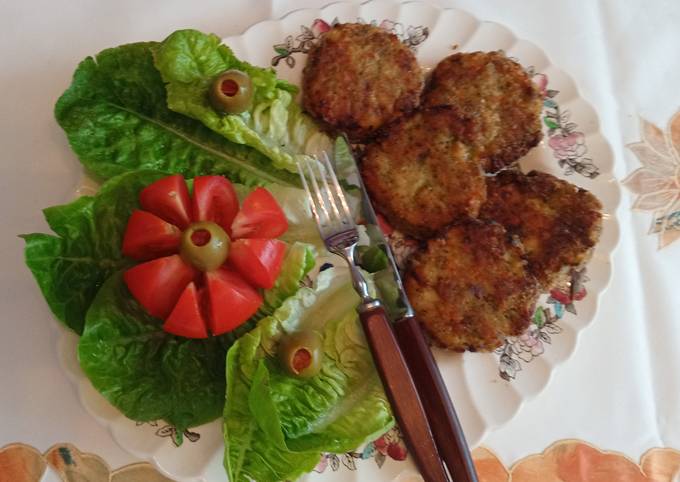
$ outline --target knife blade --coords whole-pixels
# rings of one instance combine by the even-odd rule
[[[351,145],[345,135],[336,139],[333,155],[336,171],[348,184],[356,186],[360,192],[361,198],[359,208],[371,246],[377,246],[384,251],[388,264],[380,274],[380,282],[375,282],[379,294],[391,318],[393,330],[418,390],[433,433],[438,450],[453,479],[457,481],[477,482],[477,476],[463,432],[445,384],[420,327],[403,285],[401,274],[390,245],[379,226],[379,222],[363,182]]]

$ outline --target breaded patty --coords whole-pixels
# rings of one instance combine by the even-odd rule
[[[422,101],[424,106],[454,105],[466,116],[478,119],[482,127],[478,143],[483,149],[483,166],[486,172],[494,172],[512,164],[538,144],[542,137],[540,117],[543,101],[539,90],[519,64],[497,52],[476,52],[472,53],[457,53],[442,60],[433,71],[424,92]]]
[[[505,336],[521,334],[528,326],[539,293],[537,283],[527,270],[521,247],[514,243],[503,227],[496,223],[469,220],[451,227],[440,237],[429,240],[425,249],[412,256],[405,280],[405,289],[418,317],[435,343],[453,350],[489,351],[499,346]]]
[[[487,179],[488,198],[480,213],[480,217],[497,221],[512,234],[518,236],[525,248],[530,270],[546,291],[552,288],[556,282],[572,268],[580,266],[588,260],[592,249],[598,241],[602,223],[601,204],[593,194],[570,183],[543,172],[533,171],[526,175],[516,170],[508,170]]]
[[[461,217],[476,217],[480,207],[486,197],[486,185],[475,148],[471,144],[476,126],[471,120],[463,118],[449,105],[414,112],[391,125],[382,139],[367,146],[361,165],[362,178],[378,210],[382,212],[392,226],[414,237],[423,238],[433,235],[447,225]]]
[[[338,25],[325,33],[321,40],[310,52],[303,73],[303,105],[312,116],[333,129],[346,132],[353,142],[364,142],[373,136],[380,127],[416,107],[418,103],[423,84],[423,76],[413,53],[393,34],[372,25],[347,23]]]

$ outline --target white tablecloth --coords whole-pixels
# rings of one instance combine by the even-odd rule
[[[49,312],[23,262],[23,243],[15,234],[47,230],[38,213],[46,206],[62,203],[69,197],[80,175],[65,147],[66,139],[52,117],[52,105],[68,84],[78,61],[107,47],[138,40],[161,39],[176,28],[193,27],[225,35],[236,34],[258,20],[280,16],[292,9],[325,4],[325,0],[308,0],[171,2],[158,0],[105,2],[36,0],[32,2],[3,1],[0,7],[1,48],[0,89],[0,210],[2,219],[0,286],[0,446],[21,440],[43,451],[55,442],[68,441],[85,451],[101,454],[113,468],[134,461],[82,408],[77,393],[58,365],[55,344],[56,328],[44,324]],[[514,420],[490,434],[483,444],[495,451],[507,465],[527,454],[540,452],[557,439],[580,438],[606,449],[620,451],[637,460],[644,451],[654,446],[680,447],[680,349],[680,240],[658,251],[656,235],[647,235],[652,214],[630,211],[635,196],[624,190],[618,215],[622,238],[613,259],[614,275],[595,321],[582,333],[575,354],[555,372],[552,382],[540,396],[526,404]],[[595,108],[616,159],[615,174],[620,180],[641,165],[625,145],[640,140],[639,115],[663,128],[680,106],[680,64],[677,51],[680,46],[680,3],[676,0],[577,1],[563,2],[486,0],[436,1],[466,10],[484,20],[496,21],[512,29],[518,36],[538,44],[557,66],[569,73]],[[24,307],[40,303],[45,316],[28,320]]]

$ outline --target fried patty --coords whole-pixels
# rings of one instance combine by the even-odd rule
[[[370,196],[392,226],[414,237],[425,238],[433,235],[450,223],[462,217],[476,217],[480,207],[486,197],[486,185],[476,150],[472,144],[476,128],[474,122],[459,115],[455,109],[448,105],[415,112],[399,120],[388,128],[385,136],[378,141],[367,146],[362,160],[361,173]]]
[[[521,247],[512,241],[505,229],[497,223],[469,220],[451,227],[440,237],[429,240],[425,249],[412,256],[405,280],[405,288],[418,318],[436,344],[458,351],[489,351],[499,346],[505,336],[520,335],[528,326],[539,293],[537,283],[527,270]]]
[[[324,124],[336,130],[346,132],[353,142],[364,142],[372,137],[380,127],[417,107],[423,84],[422,73],[414,55],[395,35],[372,25],[347,23],[338,25],[326,32],[319,43],[310,52],[303,73],[303,105],[310,114]]]
[[[422,102],[424,106],[455,105],[464,116],[478,119],[483,126],[477,143],[482,148],[483,166],[486,172],[495,172],[514,163],[540,142],[542,135],[540,116],[542,107],[542,94],[519,64],[498,52],[455,53],[441,61],[433,71],[423,94]]]
[[[530,270],[540,283],[544,290],[548,290],[573,268],[578,267],[587,262],[600,234],[602,221],[602,205],[593,194],[570,183],[543,172],[533,171],[526,175],[516,170],[508,170],[487,179],[488,198],[480,213],[480,217],[497,221],[512,234],[518,236],[525,248]]]

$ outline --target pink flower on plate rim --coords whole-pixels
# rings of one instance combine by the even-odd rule
[[[539,73],[534,75],[532,79],[540,91],[543,98],[547,96],[548,77],[544,74]]]
[[[544,352],[544,346],[542,341],[539,336],[540,334],[538,329],[532,329],[527,331],[518,337],[520,342],[521,350],[518,354],[519,358],[526,362],[530,362],[534,357],[542,355]]]
[[[311,30],[315,38],[319,37],[322,34],[330,30],[331,26],[322,19],[318,18],[313,21],[311,26]]]
[[[407,457],[407,448],[397,427],[393,428],[373,442],[375,449],[384,456],[388,456],[394,460],[399,461],[404,461]]]
[[[680,238],[680,110],[670,120],[665,131],[644,119],[640,118],[642,140],[627,145],[643,166],[632,172],[622,183],[631,191],[637,195],[632,207],[633,210],[651,211],[653,215],[652,223],[649,234],[659,234],[658,248],[660,249]]]
[[[550,137],[548,143],[553,150],[558,159],[578,158],[582,156],[586,153],[585,138],[584,134],[580,132],[572,132],[565,135],[561,133]]]

